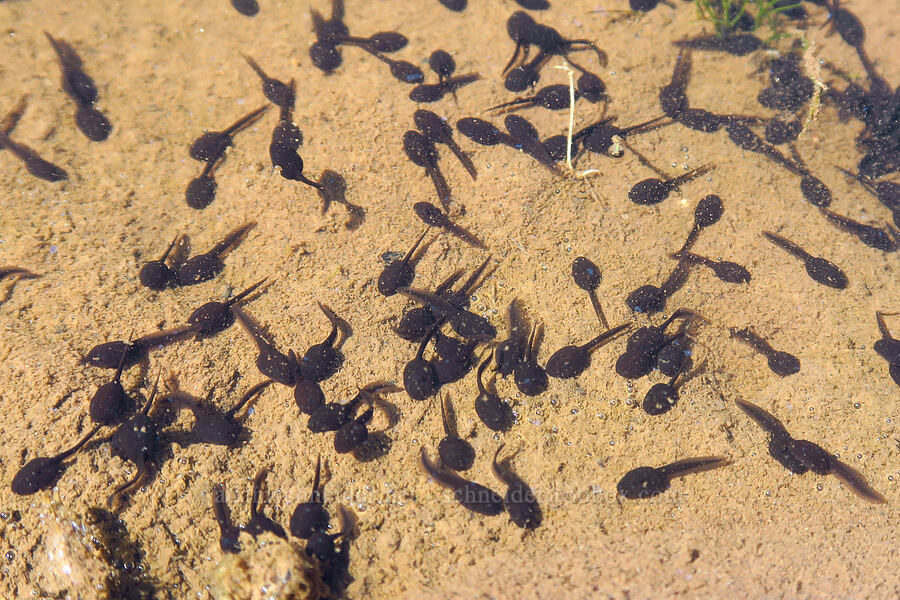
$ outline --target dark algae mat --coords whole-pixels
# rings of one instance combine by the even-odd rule
[[[896,537],[900,443],[900,80],[898,0],[578,0],[134,0],[1,0],[0,28],[0,598],[372,598],[897,598],[900,594]]]

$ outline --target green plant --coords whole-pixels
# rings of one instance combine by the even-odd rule
[[[801,3],[788,0],[694,0],[697,8],[699,18],[711,22],[715,28],[717,36],[722,37],[733,33],[739,25],[754,32],[764,26],[769,28],[772,32],[767,42],[784,35],[778,30],[777,16],[781,13],[798,7]]]

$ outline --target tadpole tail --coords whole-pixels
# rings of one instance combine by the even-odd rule
[[[454,155],[460,162],[470,175],[473,180],[477,180],[477,171],[473,162],[467,153],[465,153],[457,143],[451,139],[447,144],[449,148]]]
[[[239,402],[225,413],[226,418],[231,418],[240,411],[264,389],[273,383],[274,383],[274,380],[268,379],[253,386],[244,394]]]
[[[629,322],[617,326],[602,333],[593,339],[584,346],[586,351],[590,352],[614,339],[618,335],[631,327],[633,323]]]
[[[783,424],[773,415],[757,405],[741,399],[736,399],[735,404],[743,411],[758,425],[767,432],[773,435],[789,435]]]
[[[78,452],[84,445],[88,443],[91,439],[99,430],[104,425],[97,425],[90,430],[87,434],[72,447],[58,454],[54,457],[57,461],[61,461]]]
[[[245,298],[266,282],[268,278],[263,278],[227,301],[226,303],[229,307],[236,304]]]
[[[271,106],[267,104],[242,117],[223,131],[222,133],[229,135],[235,134],[256,122]]]
[[[445,210],[449,210],[451,199],[451,191],[446,180],[436,165],[427,169],[435,188],[436,192],[441,203]]]
[[[254,59],[251,57],[242,53],[241,55],[249,65],[257,74],[261,79],[266,80],[268,79],[268,76]]]
[[[241,242],[249,231],[256,225],[256,221],[251,221],[242,225],[228,233],[223,240],[216,244],[208,253],[213,256],[220,257],[231,250]],[[213,163],[207,163],[208,166]],[[207,170],[205,166],[204,171]]]
[[[123,494],[136,485],[145,474],[146,472],[143,461],[136,467],[136,472],[134,476],[116,488],[107,498],[107,506],[111,507],[114,506],[116,500]]]
[[[714,469],[731,463],[728,458],[723,456],[707,456],[684,459],[671,463],[660,468],[660,469],[668,478],[681,477],[690,474]]]
[[[784,237],[769,231],[763,231],[761,234],[774,244],[792,255],[805,261],[813,257],[805,251],[798,245]]]
[[[852,490],[856,494],[865,501],[875,504],[883,504],[887,502],[883,496],[868,484],[863,475],[855,469],[837,459],[832,459],[832,469],[831,473],[837,477]]]
[[[590,292],[589,293],[590,299],[601,326],[604,330],[608,330],[609,326],[603,310],[601,306],[595,290]]]

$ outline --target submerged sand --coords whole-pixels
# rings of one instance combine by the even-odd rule
[[[727,284],[698,269],[667,306],[695,308],[709,320],[696,335],[695,363],[704,367],[681,388],[678,408],[662,417],[649,417],[637,405],[660,374],[628,383],[611,369],[623,340],[596,351],[591,368],[576,380],[556,381],[539,398],[524,397],[507,380],[496,383],[519,416],[511,431],[496,436],[476,421],[474,376],[445,388],[478,458],[468,477],[500,490],[489,465],[500,441],[515,455],[513,468],[533,489],[545,515],[541,528],[525,533],[502,516],[487,518],[468,513],[416,466],[421,447],[433,454],[442,434],[437,401],[413,402],[403,392],[386,396],[399,418],[377,410],[372,427],[391,440],[387,455],[366,462],[333,452],[331,436],[308,433],[289,389],[279,386],[262,393],[246,423],[252,438],[242,447],[180,446],[119,512],[122,527],[140,551],[129,573],[161,598],[206,598],[210,573],[221,555],[209,494],[214,483],[225,484],[235,520],[247,519],[251,481],[260,468],[269,468],[267,512],[285,526],[295,505],[308,497],[317,454],[327,458],[326,506],[334,516],[340,503],[358,515],[358,535],[350,542],[349,598],[423,598],[896,597],[900,592],[895,534],[898,520],[898,389],[871,345],[879,337],[874,311],[900,312],[900,262],[833,228],[801,195],[796,177],[733,145],[724,132],[709,136],[674,125],[634,138],[633,147],[673,174],[711,162],[717,168],[656,207],[638,207],[626,198],[631,184],[652,174],[629,152],[620,160],[589,154],[576,167],[600,171],[591,177],[554,176],[524,154],[458,139],[480,170],[475,183],[442,147],[440,165],[465,213],[458,221],[486,242],[488,252],[439,235],[417,266],[416,286],[431,287],[457,268],[473,269],[489,254],[495,271],[473,295],[472,307],[502,329],[506,305],[516,297],[545,328],[540,360],[560,346],[596,335],[589,299],[569,278],[573,257],[587,255],[604,271],[600,294],[609,322],[649,323],[623,304],[629,291],[667,276],[701,197],[714,192],[725,200],[725,216],[699,238],[697,253],[743,263],[754,276],[748,285]],[[70,180],[55,185],[34,179],[6,152],[0,154],[0,263],[27,266],[42,277],[20,282],[0,309],[0,550],[2,598],[40,597],[46,575],[44,508],[52,493],[13,497],[8,482],[26,460],[65,449],[91,427],[86,405],[110,373],[81,365],[80,358],[92,345],[181,324],[194,307],[268,277],[273,284],[245,309],[270,330],[280,348],[301,351],[328,333],[316,301],[326,303],[353,326],[343,369],[323,386],[329,400],[350,399],[363,384],[382,379],[397,381],[416,348],[390,332],[408,301],[380,296],[374,286],[385,251],[405,252],[422,229],[410,206],[436,197],[430,180],[403,155],[401,135],[413,126],[409,87],[389,77],[386,66],[355,48],[344,50],[344,65],[327,77],[310,65],[311,22],[306,3],[266,0],[252,20],[236,13],[228,3],[13,0],[0,4],[0,113],[28,94],[28,108],[13,135],[69,171]],[[451,13],[432,0],[347,1],[346,22],[354,33],[401,30],[411,41],[397,56],[423,66],[436,47],[453,53],[460,73],[479,72],[483,79],[428,107],[452,122],[469,115],[502,121],[483,109],[511,98],[499,73],[513,49],[504,21],[518,7],[510,0],[474,1],[465,13]],[[669,42],[708,31],[689,5],[661,6],[639,19],[589,11],[623,9],[627,4],[552,0],[553,9],[533,16],[570,37],[592,39],[609,54],[605,68],[587,51],[576,58],[606,81],[620,126],[659,116],[657,92],[670,79],[676,54]],[[199,132],[224,126],[264,102],[259,81],[238,53],[249,53],[275,77],[298,80],[297,123],[305,134],[301,152],[310,176],[331,168],[347,179],[347,200],[366,209],[361,226],[349,229],[345,207],[333,204],[323,215],[316,191],[273,174],[266,150],[275,110],[239,137],[218,174],[219,194],[210,208],[195,212],[183,203],[184,186],[200,171],[186,149]],[[213,338],[169,346],[123,376],[125,387],[147,395],[157,368],[188,392],[227,407],[261,378],[250,338],[237,326]],[[853,167],[860,156],[853,141],[862,126],[827,105],[797,147],[809,166],[834,192],[834,211],[880,225],[890,212],[833,166]],[[734,405],[740,397],[775,413],[794,436],[815,441],[861,471],[889,502],[867,505],[833,477],[793,476],[766,453],[767,436]],[[717,112],[769,115],[754,99],[768,81],[765,51],[741,58],[697,52],[688,94],[692,104]],[[137,270],[182,231],[198,252],[250,219],[258,223],[212,282],[160,293],[140,287]],[[60,89],[58,66],[43,29],[77,48],[100,91],[99,105],[115,126],[109,141],[92,144],[74,128],[72,104]],[[135,471],[103,445],[78,455],[58,482],[56,500],[74,515],[86,515]],[[648,501],[619,501],[614,487],[626,470],[701,455],[727,455],[730,466],[675,481],[668,492]],[[899,82],[897,4],[856,1],[850,7],[866,25],[866,48],[888,82]],[[773,229],[841,266],[851,281],[843,292],[823,287],[759,234]],[[747,326],[801,358],[802,371],[784,379],[768,371],[763,358],[728,338],[728,328]],[[816,54],[859,78],[865,75],[852,50],[821,26],[827,13],[810,5],[809,38]],[[566,132],[566,112],[524,111],[544,136]],[[576,128],[600,118],[601,106],[578,102]],[[566,83],[565,72],[545,67],[539,84]]]

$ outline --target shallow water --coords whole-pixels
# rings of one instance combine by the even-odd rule
[[[505,307],[516,297],[546,330],[538,355],[543,364],[555,349],[598,334],[591,303],[570,277],[572,259],[587,255],[604,273],[598,294],[610,324],[650,322],[624,305],[629,291],[668,276],[701,197],[714,192],[724,200],[724,217],[701,234],[695,253],[742,264],[753,274],[749,284],[722,283],[706,269],[695,269],[665,309],[693,308],[709,320],[695,332],[695,375],[684,381],[675,410],[650,418],[638,405],[660,374],[628,382],[612,370],[626,343],[621,338],[595,351],[590,368],[576,379],[552,380],[547,393],[527,398],[507,379],[495,384],[519,417],[511,431],[496,435],[477,422],[474,374],[444,389],[456,408],[459,431],[476,449],[475,465],[466,476],[500,491],[490,460],[502,440],[516,473],[532,487],[544,513],[542,526],[526,535],[505,516],[472,516],[418,469],[420,448],[434,456],[443,433],[436,399],[414,402],[403,392],[385,395],[400,418],[377,409],[371,427],[391,440],[387,455],[366,462],[333,451],[331,436],[309,434],[287,387],[263,391],[245,423],[252,436],[238,451],[216,446],[172,446],[172,454],[118,514],[142,554],[129,576],[152,587],[160,598],[201,597],[221,553],[211,507],[212,485],[224,483],[233,519],[247,519],[253,475],[268,467],[266,512],[285,527],[296,504],[308,498],[317,454],[327,458],[326,506],[334,517],[341,503],[358,515],[358,534],[350,543],[350,598],[697,597],[888,597],[900,592],[893,547],[897,510],[897,388],[872,345],[880,337],[874,311],[900,312],[900,261],[835,228],[801,195],[798,177],[731,143],[724,131],[707,135],[675,124],[629,139],[630,147],[672,176],[709,163],[716,167],[651,207],[629,202],[628,188],[653,174],[629,149],[620,159],[588,153],[557,177],[522,152],[478,145],[453,133],[479,172],[475,182],[442,145],[439,164],[453,193],[452,216],[487,245],[480,251],[447,234],[438,235],[417,265],[415,286],[432,288],[456,268],[474,269],[490,253],[494,271],[472,295],[472,308],[504,332]],[[35,180],[8,152],[0,152],[0,263],[27,267],[42,277],[18,282],[0,308],[0,474],[0,597],[25,598],[49,588],[40,512],[51,493],[14,497],[7,483],[27,459],[58,453],[90,429],[87,403],[109,373],[79,363],[94,344],[180,325],[199,304],[237,292],[266,276],[272,284],[244,308],[268,329],[279,348],[301,351],[326,337],[329,326],[315,302],[325,302],[352,326],[341,371],[322,385],[328,400],[349,399],[372,380],[397,381],[416,348],[390,332],[409,300],[378,295],[375,284],[386,251],[405,252],[423,229],[412,203],[437,200],[431,179],[405,156],[401,139],[418,107],[384,64],[357,48],[345,48],[341,67],[327,77],[310,64],[312,20],[305,3],[263,0],[257,17],[241,17],[226,0],[153,2],[10,0],[0,3],[0,114],[28,95],[27,109],[11,135],[70,173],[67,182]],[[604,79],[611,99],[608,107],[577,101],[575,130],[608,115],[621,127],[659,117],[658,90],[670,81],[677,51],[670,42],[710,31],[689,4],[662,5],[640,18],[591,10],[621,10],[627,5],[551,0],[552,10],[530,14],[569,37],[593,39],[609,56],[604,67],[590,51],[572,58]],[[482,79],[427,107],[452,123],[468,115],[503,123],[486,108],[512,99],[499,73],[513,50],[504,22],[518,7],[512,0],[474,1],[464,13],[451,13],[434,0],[346,1],[346,22],[356,36],[396,29],[410,39],[396,57],[418,64],[433,83],[426,59],[438,47],[454,55],[458,73],[478,72]],[[347,181],[347,200],[365,209],[364,219],[333,202],[324,212],[316,190],[274,174],[266,151],[276,109],[239,135],[217,173],[216,201],[200,212],[184,204],[184,188],[203,166],[188,158],[189,143],[204,131],[220,129],[264,103],[259,80],[239,53],[249,54],[274,77],[298,80],[294,120],[303,132],[302,156],[310,178],[332,169]],[[210,339],[167,346],[121,378],[127,390],[149,395],[157,368],[182,389],[226,409],[261,378],[251,338],[238,326]],[[853,169],[861,154],[853,141],[863,126],[826,103],[796,145],[806,164],[832,190],[834,211],[882,227],[892,213],[834,166]],[[768,50],[741,57],[695,51],[688,95],[691,105],[720,113],[771,116],[755,99],[768,80]],[[777,415],[794,437],[813,440],[863,473],[888,504],[867,505],[833,477],[794,476],[767,455],[767,436],[734,404],[746,399]],[[154,293],[136,279],[142,262],[159,256],[178,231],[189,236],[193,252],[208,249],[234,228],[252,219],[258,224],[227,257],[222,274],[200,285]],[[84,516],[135,471],[106,447],[91,446],[70,463],[57,485],[57,502]],[[74,105],[61,89],[57,59],[42,29],[73,44],[99,88],[98,106],[114,125],[108,141],[92,143],[74,127]],[[629,469],[703,455],[727,455],[730,466],[677,479],[663,495],[644,501],[618,500],[615,485]],[[847,4],[866,27],[865,48],[888,83],[900,83],[895,0]],[[826,10],[809,4],[811,53],[865,83],[865,74],[855,53],[825,26]],[[846,290],[813,283],[799,263],[760,235],[773,230],[840,266],[850,281]],[[783,378],[767,370],[765,359],[729,337],[729,329],[749,327],[801,360],[800,372]],[[545,136],[567,133],[568,112],[532,108],[521,111]],[[555,57],[542,70],[539,86],[569,82]],[[823,67],[822,82],[842,90],[846,83]],[[900,338],[900,320],[887,322]]]

